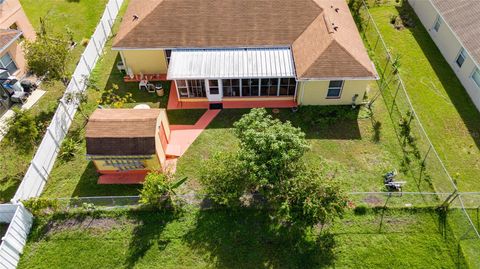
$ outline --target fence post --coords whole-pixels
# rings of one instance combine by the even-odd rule
[[[102,20],[101,19],[100,23],[102,27],[105,37],[105,41],[108,36],[107,32],[104,25],[104,21]]]
[[[43,179],[46,183],[47,179],[43,174],[40,169],[33,160],[32,160],[31,164],[38,174],[39,175],[40,175],[42,179]]]
[[[50,135],[56,145],[59,150],[60,148],[60,143],[59,145],[58,141],[56,141],[55,137],[52,132],[49,126],[47,129],[47,131]]]
[[[89,72],[90,74],[92,71],[92,66],[91,68],[87,61],[83,53],[81,57],[83,61],[86,65]]]
[[[98,57],[102,56],[101,55],[100,51],[97,44],[96,43],[95,38],[92,38],[93,43],[95,47],[97,54]]]
[[[110,11],[109,5],[107,3],[106,7],[107,13],[109,17],[108,24],[109,22],[110,30],[113,26],[113,22],[111,21],[113,21],[111,12]]]
[[[76,87],[78,92],[81,92],[82,90],[78,83],[78,82],[75,76],[72,76],[72,79]]]
[[[73,118],[71,116],[68,111],[68,107],[67,109],[65,102],[64,104],[63,100],[60,100],[59,102],[64,109],[64,111],[69,119],[73,122]]]

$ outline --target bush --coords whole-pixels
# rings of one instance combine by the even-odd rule
[[[365,215],[367,213],[368,209],[366,205],[359,205],[354,208],[354,214],[357,215]]]
[[[66,138],[62,143],[59,155],[60,158],[65,161],[69,161],[73,159],[74,156],[75,158],[76,153],[79,148],[79,144],[77,141],[72,138]]]
[[[244,193],[247,186],[246,175],[245,177],[241,162],[236,153],[225,153],[219,152],[203,163],[200,177],[200,181],[206,192],[210,194],[211,199],[218,204],[223,205],[235,206],[239,205],[239,199]]]
[[[69,60],[69,56],[68,41],[63,40],[61,36],[55,36],[39,35],[34,41],[26,40],[24,41],[25,57],[29,71],[38,76],[43,76],[47,74],[50,78],[57,79],[62,79],[67,76],[66,72],[67,64]]]
[[[28,151],[32,150],[39,136],[39,132],[35,118],[30,111],[26,110],[21,110],[17,108],[13,108],[15,115],[7,121],[6,127],[7,128],[1,131],[5,134],[5,138],[12,142],[18,148],[24,151]]]
[[[31,199],[24,201],[23,202],[24,206],[33,214],[36,215],[44,213],[48,210],[54,211],[58,210],[59,206],[58,200],[54,199],[38,198],[31,198]]]
[[[175,190],[183,184],[188,178],[183,178],[175,182],[171,176],[157,172],[151,172],[146,176],[143,187],[140,193],[140,203],[144,205],[159,209],[162,208],[171,208],[175,209],[175,199],[174,195],[176,195]]]

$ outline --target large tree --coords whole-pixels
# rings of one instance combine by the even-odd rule
[[[317,224],[324,224],[341,215],[347,203],[346,198],[336,181],[323,177],[323,174],[306,166],[302,160],[303,155],[310,149],[304,133],[289,122],[284,123],[268,114],[265,109],[254,109],[235,123],[235,134],[239,141],[239,151],[228,154],[219,153],[205,163],[202,171],[201,180],[206,192],[218,203],[229,206],[240,205],[243,197],[253,194],[258,194],[267,200],[273,219],[277,220],[280,224],[292,227],[304,228],[311,227]]]

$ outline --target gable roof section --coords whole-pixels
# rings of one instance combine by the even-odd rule
[[[480,22],[479,18],[480,10],[480,1],[476,0],[431,0],[433,4],[438,10],[445,21],[455,33],[465,48],[476,61],[480,65]]]
[[[97,109],[89,119],[86,130],[86,134],[87,154],[92,155],[150,155],[155,153],[155,141],[157,120],[160,114],[160,109]]]
[[[375,68],[369,58],[345,0],[179,0],[153,0],[144,5],[142,0],[132,0],[125,15],[113,45],[114,49],[209,48],[250,48],[273,47],[292,47],[297,78],[302,79],[353,78],[376,78],[377,74]],[[133,19],[134,15],[139,16],[137,20]]]
[[[323,10],[311,0],[172,0],[155,0],[151,1],[137,0],[132,0],[124,17],[118,34],[114,42],[114,47],[125,48],[208,48],[240,47],[289,46],[318,15]],[[133,21],[134,15],[138,16],[139,20]]]

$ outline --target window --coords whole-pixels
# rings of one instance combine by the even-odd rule
[[[458,66],[458,67],[462,67],[462,66],[466,59],[466,51],[462,48],[460,51],[459,55],[457,57],[456,62]]]
[[[434,32],[438,32],[442,23],[441,18],[438,14],[433,28],[436,31]]]
[[[0,63],[1,67],[7,69],[9,73],[9,75],[12,75],[14,72],[18,70],[18,69],[15,63],[8,52],[0,58]]]
[[[191,98],[206,97],[205,85],[205,81],[203,80],[177,80],[176,83],[178,92],[180,96],[180,97]]]
[[[178,92],[181,98],[182,97],[188,97],[188,89],[187,82],[184,80],[177,80],[176,83]]]
[[[187,83],[188,83],[189,91],[189,97],[197,98],[202,97],[206,97],[205,84],[205,80],[188,80]]]
[[[344,81],[338,80],[336,81],[330,81],[328,89],[327,98],[330,99],[336,99],[340,98],[342,89],[343,87]]]
[[[296,84],[296,80],[293,78],[283,78],[279,80],[281,81],[280,82],[279,95],[282,96],[292,96],[295,94]]]
[[[236,79],[224,79],[223,81],[222,79],[223,87],[223,96],[228,97],[233,97],[240,96],[240,80]]]
[[[472,79],[479,88],[480,88],[480,70],[477,68],[475,68],[475,69],[471,77],[472,77]]]
[[[242,79],[242,96],[258,96],[259,94],[259,90],[258,92],[259,86],[259,79]]]
[[[277,96],[278,94],[278,79],[276,78],[269,78],[265,79],[262,79],[260,80],[261,84],[261,88],[260,86],[261,92],[261,96]]]

